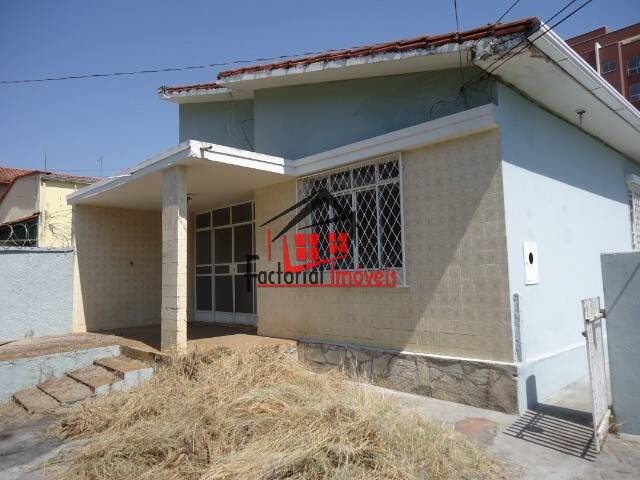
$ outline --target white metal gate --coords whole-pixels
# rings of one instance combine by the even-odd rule
[[[600,451],[609,429],[610,412],[609,408],[610,402],[610,397],[607,354],[604,343],[605,317],[601,310],[599,296],[582,300],[582,305],[585,331],[583,333],[586,339],[587,353],[591,387],[592,394],[594,438],[596,451]]]

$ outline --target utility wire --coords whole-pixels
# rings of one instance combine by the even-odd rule
[[[198,65],[179,67],[172,67],[153,69],[148,69],[114,72],[71,75],[56,77],[50,77],[30,79],[4,80],[0,80],[0,85],[60,81],[81,79],[136,75],[184,71],[209,68],[220,67],[251,63],[268,62],[287,59],[342,51],[362,47],[351,47],[347,48],[332,49],[269,57],[236,60]],[[370,46],[375,47],[382,43],[375,43]]]
[[[554,28],[561,24],[569,18],[578,12],[594,0],[588,0],[582,4],[553,25],[548,27],[545,31],[530,41],[531,44],[534,44],[536,40],[537,40],[545,35]],[[527,48],[528,44],[525,45],[513,55],[503,61],[494,68],[488,71],[488,74],[492,74],[494,72],[503,65],[513,58],[518,55]],[[549,21],[553,19],[563,11],[569,6],[577,0],[572,0],[570,3],[553,17]],[[514,47],[508,51],[511,52],[513,49],[517,47]],[[490,68],[494,62],[487,68]]]

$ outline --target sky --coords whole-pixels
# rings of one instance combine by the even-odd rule
[[[0,0],[0,80],[11,80],[196,65],[342,48],[430,34],[445,33],[456,29],[453,0],[284,1],[127,0],[60,0],[56,1]],[[212,81],[222,67],[169,73],[9,85],[0,84],[0,165],[43,170],[46,150],[47,169],[85,175],[99,175],[102,157],[102,175],[107,176],[178,144],[178,106],[158,99],[156,91],[159,86]],[[590,4],[555,29],[565,39],[601,26],[615,29],[640,21],[640,0],[593,0]],[[515,0],[458,0],[460,30],[495,22]],[[521,0],[503,22],[534,15],[546,21],[570,0]]]

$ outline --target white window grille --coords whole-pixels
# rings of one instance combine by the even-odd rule
[[[336,218],[337,214],[329,203],[323,203],[299,225],[299,230],[304,233],[317,233],[319,239],[318,252],[320,258],[329,258],[328,232],[332,231],[337,232],[346,232],[350,235],[349,242],[349,256],[336,262],[335,268],[341,270],[352,270],[356,268],[364,270],[378,269],[396,271],[397,285],[406,285],[403,217],[402,180],[402,161],[399,153],[319,174],[302,178],[298,182],[297,194],[299,201],[324,189],[330,192],[340,207],[347,208],[354,214],[350,219]],[[330,219],[335,221],[322,225],[316,224]],[[302,228],[306,225],[314,225],[310,228]],[[351,219],[355,220],[355,225],[351,225]]]
[[[633,175],[627,175],[627,182],[630,198],[630,214],[632,238],[632,248],[636,251],[640,251],[640,177]]]

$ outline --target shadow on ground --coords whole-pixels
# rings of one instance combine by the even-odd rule
[[[503,432],[507,435],[570,455],[590,461],[595,461],[596,453],[592,425],[592,418],[590,413],[552,405],[538,404],[533,409],[528,410]]]

